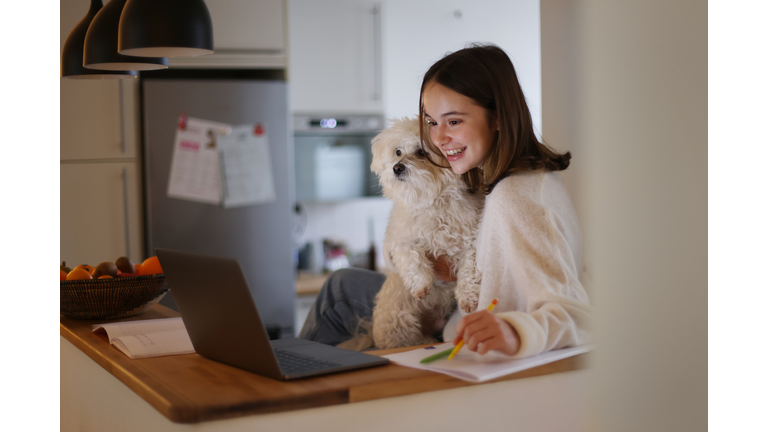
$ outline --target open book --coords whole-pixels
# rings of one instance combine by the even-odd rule
[[[453,347],[453,343],[449,342],[439,345],[383,356],[400,365],[443,373],[467,381],[480,382],[489,380],[590,351],[593,347],[589,345],[556,350],[525,358],[514,359],[492,351],[483,355],[470,351],[466,347],[461,349],[450,362],[445,357],[426,364],[419,363],[422,359],[436,353]]]
[[[100,324],[93,325],[93,332],[105,332],[110,343],[132,359],[170,355],[187,354],[195,352],[181,317]]]

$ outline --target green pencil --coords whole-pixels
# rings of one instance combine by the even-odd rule
[[[420,363],[423,364],[429,363],[433,361],[450,355],[454,348],[452,347],[448,349],[427,357],[421,360]]]

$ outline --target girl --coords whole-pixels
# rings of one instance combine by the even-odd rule
[[[419,114],[423,121],[421,132],[422,146],[427,146],[442,158],[433,162],[462,175],[469,187],[487,194],[476,246],[477,264],[482,276],[478,311],[464,316],[460,310],[448,319],[442,336],[456,344],[463,338],[467,349],[483,354],[494,350],[510,356],[525,357],[555,349],[584,344],[588,339],[586,325],[590,313],[587,295],[579,280],[581,264],[581,235],[575,211],[558,172],[568,167],[571,153],[559,154],[538,141],[533,131],[531,116],[511,61],[501,48],[491,45],[476,45],[452,53],[435,63],[424,76],[421,88]],[[372,316],[373,299],[383,283],[384,275],[363,270],[350,269],[334,273],[324,285],[299,337],[336,345],[352,337],[361,319]],[[455,280],[442,257],[435,257],[435,277],[445,280]],[[499,300],[494,314],[484,310],[494,298]],[[430,332],[438,329],[425,323]]]

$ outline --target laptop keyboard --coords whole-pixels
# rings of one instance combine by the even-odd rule
[[[292,374],[311,371],[328,368],[341,366],[341,364],[331,362],[312,358],[277,349],[274,351],[281,369],[284,374]]]

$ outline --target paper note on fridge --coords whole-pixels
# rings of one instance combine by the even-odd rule
[[[219,155],[216,143],[219,138],[231,130],[231,125],[189,117],[182,113],[177,124],[176,133],[167,192],[169,197],[219,205],[222,200],[222,188],[219,163]]]
[[[229,135],[218,137],[217,146],[219,150],[220,170],[223,197],[222,204],[224,208],[229,208],[270,202],[275,200],[275,187],[266,128],[262,123],[253,125],[235,126]]]

